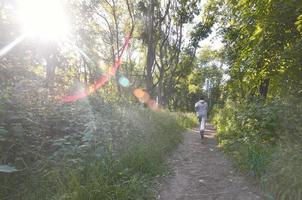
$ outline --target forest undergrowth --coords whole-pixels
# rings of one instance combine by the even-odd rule
[[[195,124],[193,116],[189,114],[175,113],[162,110],[157,112],[137,105],[108,104],[100,101],[98,97],[90,97],[80,101],[68,104],[64,104],[57,101],[49,102],[35,101],[36,106],[31,106],[30,102],[23,98],[20,102],[11,104],[10,100],[3,95],[1,107],[0,148],[2,164],[0,170],[0,200],[13,200],[17,199],[30,200],[52,199],[56,200],[105,199],[152,199],[153,195],[154,178],[164,173],[166,169],[163,163],[166,157],[177,145],[182,139],[181,131]],[[9,109],[9,105],[15,106]]]
[[[301,122],[302,118],[301,114],[302,105],[298,98],[289,98],[285,101],[275,100],[267,104],[261,100],[253,102],[240,103],[232,101],[228,101],[223,108],[218,111],[213,121],[216,125],[218,134],[217,135],[220,147],[233,158],[234,162],[239,169],[257,179],[261,184],[266,194],[266,199],[278,200],[293,199],[302,199],[302,180],[301,173],[302,159],[301,155],[302,129]]]

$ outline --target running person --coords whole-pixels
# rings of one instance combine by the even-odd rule
[[[195,110],[200,124],[199,129],[201,137],[202,139],[204,136],[205,126],[207,118],[207,112],[208,106],[206,101],[202,98],[200,98],[200,100],[196,103],[195,104]]]

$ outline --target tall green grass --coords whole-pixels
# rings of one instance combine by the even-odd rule
[[[57,198],[67,200],[77,200],[90,199],[94,200],[105,199],[154,199],[153,186],[153,178],[162,174],[165,170],[163,163],[167,156],[177,145],[182,139],[181,133],[184,129],[184,122],[188,123],[190,119],[183,115],[183,116],[166,112],[156,113],[144,110],[149,114],[142,114],[149,118],[150,127],[146,127],[145,131],[148,132],[143,140],[138,143],[129,146],[117,155],[113,156],[109,154],[106,158],[91,160],[87,160],[82,169],[72,170],[68,178],[67,184],[62,186]]]
[[[176,117],[178,123],[181,127],[185,129],[186,128],[190,128],[194,127],[198,125],[198,120],[195,113],[187,113],[181,112],[177,112],[172,114]]]
[[[222,149],[233,158],[238,168],[257,178],[263,187],[268,199],[282,200],[293,199],[302,199],[302,179],[301,175],[302,165],[301,149],[302,135],[301,117],[302,109],[301,103],[296,98],[289,101],[277,101],[269,103],[265,103],[261,101],[253,103],[237,103],[229,101],[225,104],[224,108],[220,109],[213,120],[217,128],[219,144]]]
[[[182,139],[181,133],[183,129],[177,122],[174,115],[167,113],[156,113],[144,110],[149,114],[145,114],[140,113],[140,117],[150,121],[151,127],[145,127],[145,138],[139,142],[128,147],[114,156],[108,152],[105,158],[96,159],[94,158],[86,160],[85,164],[81,169],[71,170],[67,179],[67,184],[62,186],[57,198],[62,199],[78,200],[87,199],[150,199],[154,198],[153,194],[152,181],[154,177],[159,176],[164,172],[163,162],[168,154],[173,150]]]
[[[68,134],[55,139],[49,144],[52,150],[36,160],[25,170],[10,174],[0,174],[0,199],[18,200],[42,200],[46,199],[61,200],[101,200],[154,199],[154,178],[160,176],[167,170],[163,162],[182,140],[182,131],[194,124],[196,120],[192,114],[174,113],[166,111],[156,112],[146,109],[133,106],[126,107],[114,106],[110,108],[99,105],[95,110],[92,106],[86,112],[86,105],[75,105],[65,111],[56,115],[71,117],[69,113],[73,113],[71,121],[67,121],[64,128],[70,127],[70,131],[74,130],[72,126],[80,128],[81,132],[74,134]]]

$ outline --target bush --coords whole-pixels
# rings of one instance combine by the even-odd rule
[[[179,113],[175,113],[175,114],[177,118],[178,124],[179,124],[184,128],[186,128],[190,127],[190,128],[198,125],[198,121],[195,113],[189,113],[177,112]]]
[[[153,199],[153,183],[154,177],[161,175],[165,170],[163,163],[166,157],[177,145],[182,139],[181,132],[194,121],[189,114],[172,113],[164,111],[156,112],[136,106],[127,105],[111,105],[99,102],[93,96],[88,99],[70,104],[62,104],[53,102],[43,106],[34,108],[20,106],[19,110],[20,116],[26,116],[18,122],[22,125],[24,134],[17,140],[14,135],[6,136],[3,130],[0,143],[6,145],[1,147],[1,156],[9,158],[9,162],[5,163],[15,167],[18,171],[10,173],[0,173],[0,199],[60,199],[65,200],[70,199],[74,200],[81,199]]]
[[[224,108],[220,109],[213,120],[217,128],[219,144],[222,149],[232,157],[239,168],[258,178],[266,190],[272,198],[281,199],[300,199],[302,190],[302,182],[298,178],[301,170],[302,160],[297,158],[301,153],[301,149],[300,145],[302,140],[301,121],[301,102],[295,98],[285,101],[278,100],[268,103],[261,101],[254,103],[238,103],[230,101],[226,103]]]
[[[271,199],[286,200],[290,199],[294,200],[298,199],[302,199],[302,172],[301,174],[302,166],[302,154],[301,143],[299,144],[288,143],[288,144],[283,143],[278,146],[275,151],[272,155],[270,162],[266,169],[267,173],[260,177],[266,191],[269,191],[269,196],[273,198]]]

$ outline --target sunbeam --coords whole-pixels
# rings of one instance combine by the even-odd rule
[[[68,45],[74,50],[78,53],[82,55],[88,62],[93,63],[93,62],[85,52],[77,46],[70,41],[68,41]]]
[[[18,44],[23,41],[26,36],[26,34],[24,34],[18,37],[13,41],[1,49],[0,50],[0,57],[4,56],[6,54],[11,50]]]

